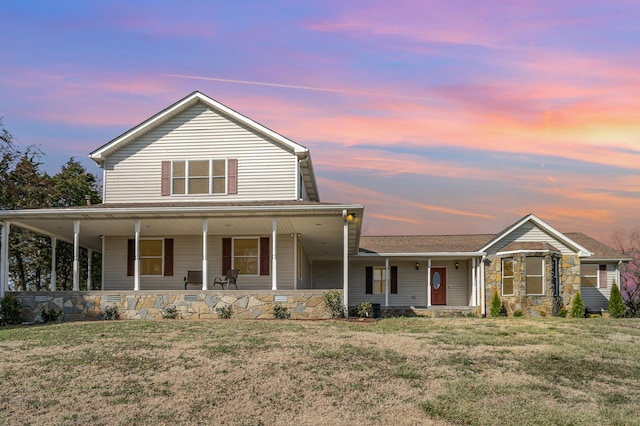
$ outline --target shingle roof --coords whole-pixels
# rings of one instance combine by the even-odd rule
[[[461,235],[416,235],[394,236],[361,236],[360,243],[360,253],[384,253],[388,254],[397,253],[454,253],[474,252],[478,251],[492,240],[498,234],[465,234]],[[565,233],[564,235],[593,252],[592,259],[613,260],[622,260],[626,258],[623,254],[592,238],[582,233]],[[558,251],[553,246],[544,242],[514,242],[500,249],[500,251],[533,250],[547,250]]]
[[[625,259],[629,258],[622,253],[594,239],[583,233],[565,233],[565,235],[590,250],[594,254],[590,257],[594,259],[606,259],[619,260]]]
[[[360,251],[366,253],[420,253],[451,252],[473,252],[478,250],[495,236],[492,234],[468,234],[466,235],[424,235],[402,236],[361,236],[360,245]]]

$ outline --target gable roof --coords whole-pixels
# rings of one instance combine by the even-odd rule
[[[582,233],[561,233],[531,213],[518,221],[513,225],[496,234],[427,235],[371,236],[360,236],[360,243],[359,256],[377,256],[398,257],[415,255],[422,256],[442,257],[467,255],[472,256],[484,256],[490,247],[530,220],[550,234],[570,247],[574,248],[586,261],[630,261],[628,257],[606,245]],[[530,242],[514,241],[499,249],[500,253],[515,251],[548,251],[557,253],[558,249],[547,242]]]
[[[567,246],[572,248],[582,257],[587,256],[591,256],[593,253],[585,247],[554,228],[533,214],[533,213],[527,215],[512,225],[496,235],[491,241],[481,248],[481,251],[487,251],[495,244],[513,232],[527,222],[531,222],[535,225]]]
[[[274,143],[292,151],[301,161],[300,166],[306,191],[311,200],[319,201],[319,195],[309,152],[307,148],[262,125],[198,91],[195,91],[107,143],[90,153],[89,157],[102,167],[106,158],[118,150],[162,124],[195,105],[201,103],[220,114],[249,128]]]

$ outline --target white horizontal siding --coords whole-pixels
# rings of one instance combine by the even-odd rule
[[[333,261],[315,260],[312,265],[312,289],[343,289],[343,261]]]
[[[590,310],[608,309],[608,305],[612,287],[617,281],[617,264],[607,264],[607,283],[606,287],[600,287],[600,283],[598,280],[598,287],[581,287],[581,296],[585,306]]]
[[[422,262],[419,271],[415,267],[415,262],[411,261],[396,262],[391,259],[390,266],[398,266],[398,294],[389,294],[389,306],[427,306],[427,269]],[[466,262],[459,262],[459,269],[455,270],[455,261],[434,261],[431,267],[447,267],[447,297],[446,301],[448,306],[468,306],[470,286],[467,279],[468,273]],[[385,262],[358,261],[350,263],[349,286],[349,305],[356,305],[363,302],[379,303],[384,306],[385,294],[366,294],[365,271],[366,266],[385,266]]]
[[[141,277],[140,286],[142,290],[179,290],[184,288],[184,278],[189,270],[202,271],[202,239],[198,236],[168,236],[174,239],[174,276],[167,276]],[[105,237],[105,251],[103,256],[105,278],[104,283],[105,290],[134,290],[134,276],[127,276],[127,237]],[[277,278],[278,289],[293,289],[294,278],[293,273],[293,239],[288,235],[278,235],[277,240]],[[222,265],[222,236],[208,236],[208,288],[213,289],[214,278],[223,276]],[[271,258],[269,258],[270,266],[270,275],[239,275],[238,280],[238,288],[244,290],[270,290],[272,285],[271,276]]]
[[[208,201],[290,200],[296,199],[296,156],[291,152],[262,138],[249,130],[207,108],[203,104],[198,104],[163,124],[109,156],[105,164],[104,201],[111,203],[123,202]],[[165,160],[210,159],[238,158],[238,193],[230,195],[217,195],[161,196],[161,162]]]
[[[575,254],[575,252],[554,237],[550,235],[530,221],[528,221],[503,238],[492,245],[488,251],[488,255],[494,255],[502,250],[506,246],[514,242],[547,242],[557,249],[563,254],[567,255],[571,254]]]

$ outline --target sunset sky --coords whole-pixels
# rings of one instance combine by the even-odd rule
[[[196,89],[311,150],[322,201],[365,204],[364,235],[494,233],[532,212],[563,232],[583,232],[609,243],[615,231],[640,227],[640,2],[636,0],[436,1],[152,1],[13,1],[0,4],[3,54],[0,63],[0,118],[21,145],[39,145],[45,154],[44,169],[53,174],[73,155],[95,174],[102,173],[87,157],[88,153]]]

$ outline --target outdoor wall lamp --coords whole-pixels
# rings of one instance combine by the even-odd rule
[[[455,268],[456,270],[459,269],[459,263],[457,260],[455,263]]]
[[[420,266],[419,262],[416,262],[415,266],[417,271],[418,269],[419,271],[419,266]]]

